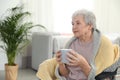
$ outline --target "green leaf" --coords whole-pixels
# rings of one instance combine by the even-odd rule
[[[6,52],[8,60],[8,64],[10,65],[14,65],[15,63],[15,59],[16,55],[17,55],[25,48],[29,41],[27,40],[29,40],[28,37],[29,30],[34,27],[40,27],[44,29],[46,29],[45,27],[39,24],[37,25],[33,25],[33,23],[31,22],[27,22],[26,23],[25,18],[31,15],[31,13],[27,12],[29,11],[23,12],[23,5],[21,6],[17,6],[13,8],[9,9],[10,13],[11,14],[7,16],[2,20],[0,20],[0,38],[3,42],[5,44],[1,46]]]

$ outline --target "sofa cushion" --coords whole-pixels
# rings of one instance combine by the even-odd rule
[[[73,35],[57,35],[59,36],[54,36],[53,41],[53,52],[55,52],[60,49],[62,49],[66,46],[65,45],[67,42],[72,36]],[[120,37],[119,33],[105,33],[104,35],[109,38],[112,42],[112,43],[117,44],[120,46]]]
[[[53,52],[55,52],[59,50],[59,49],[63,49],[68,41],[72,36],[61,35],[59,36],[54,36],[53,41]]]
[[[105,33],[106,36],[111,40],[113,44],[118,44],[120,47],[120,33]]]

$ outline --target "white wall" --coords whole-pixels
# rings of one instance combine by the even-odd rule
[[[6,54],[3,53],[5,53],[4,50],[0,49],[0,70],[4,70],[4,64],[7,63],[7,59]]]
[[[19,0],[0,0],[0,18],[1,18],[7,9],[17,5],[19,2]],[[4,49],[3,51],[0,47],[0,70],[4,70],[4,65],[7,61],[6,53],[5,55],[4,52],[5,54]],[[2,44],[1,41],[0,44]]]
[[[14,6],[19,5],[17,4],[21,1],[17,0],[0,0],[0,16],[2,16],[8,8],[10,8]]]

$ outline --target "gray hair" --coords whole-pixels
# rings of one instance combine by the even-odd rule
[[[72,18],[73,18],[80,15],[83,16],[84,20],[87,25],[92,25],[94,30],[96,27],[96,18],[94,14],[95,13],[90,12],[92,11],[84,10],[78,10],[74,12],[72,16]]]

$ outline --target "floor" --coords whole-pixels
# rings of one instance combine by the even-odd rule
[[[120,80],[120,68],[118,68],[117,74],[119,75],[116,75],[116,79],[114,80]]]
[[[38,80],[38,78],[36,76],[36,71],[35,71],[31,69],[22,69],[18,71],[18,79],[16,80]],[[0,80],[5,80],[5,73],[2,69],[2,71],[0,71]]]
[[[39,80],[36,76],[36,71],[31,69],[20,69],[18,72],[18,79],[16,80]],[[2,70],[0,70],[0,80],[5,80],[5,72]],[[120,72],[120,68],[118,71],[118,75],[116,75],[116,79],[114,80],[120,80],[120,74],[119,76]]]

